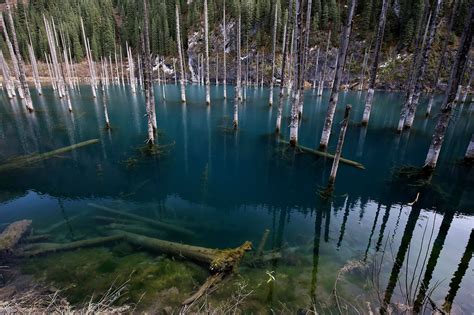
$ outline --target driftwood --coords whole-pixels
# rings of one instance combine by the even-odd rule
[[[296,147],[307,153],[311,153],[318,156],[326,158],[333,159],[335,158],[335,156],[331,154],[326,152],[313,149],[299,145]],[[346,164],[355,167],[359,169],[365,169],[364,165],[358,162],[351,160],[340,157],[340,163]],[[288,145],[290,145],[290,143],[284,140],[279,139],[279,142]]]
[[[22,221],[17,221],[7,226],[4,231],[0,235],[0,254],[10,253],[18,243],[24,235],[28,232],[32,222],[31,220],[20,220]]]
[[[189,236],[194,236],[193,232],[187,229],[183,228],[170,224],[144,217],[130,213],[110,208],[92,203],[89,203],[89,206],[93,207],[100,210],[113,214],[118,215],[137,221],[142,222],[161,229],[169,231],[178,233]]]
[[[123,234],[117,234],[111,236],[101,237],[83,240],[67,243],[38,243],[31,246],[25,247],[22,251],[18,252],[16,256],[21,257],[27,257],[41,255],[43,254],[61,251],[72,250],[87,247],[100,245],[116,241],[123,239]]]
[[[69,146],[58,149],[48,152],[17,157],[2,165],[0,165],[0,172],[7,171],[27,166],[31,164],[39,162],[47,159],[52,158],[60,154],[68,152],[88,145],[98,143],[100,139],[94,139],[82,142]]]
[[[53,224],[46,228],[35,231],[39,234],[48,234],[57,229],[65,225],[66,225],[75,220],[81,216],[82,215],[78,214],[67,219],[60,220],[60,221]]]

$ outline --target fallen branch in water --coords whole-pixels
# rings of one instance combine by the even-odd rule
[[[313,154],[322,157],[332,159],[336,158],[335,157],[335,156],[329,153],[313,149],[299,145],[295,146],[300,149],[300,150],[304,152]],[[365,169],[364,165],[358,162],[344,158],[340,157],[340,163],[355,167],[359,169]],[[279,139],[279,142],[288,145],[290,145],[290,143],[284,140]]]
[[[58,149],[48,152],[29,155],[24,156],[20,156],[12,159],[8,162],[0,166],[0,172],[7,171],[27,166],[31,164],[35,163],[51,158],[55,157],[60,154],[65,153],[89,145],[94,144],[99,142],[99,138],[86,141],[82,142],[72,145]]]
[[[32,222],[31,220],[22,220],[13,223],[7,226],[4,231],[0,235],[0,254],[10,253],[18,243],[24,235],[28,232]]]
[[[119,234],[115,235],[82,240],[68,243],[40,243],[32,244],[32,246],[28,246],[24,249],[15,254],[18,257],[27,257],[40,255],[48,253],[61,251],[72,250],[86,247],[102,245],[108,243],[117,241],[123,239],[123,235]]]
[[[133,220],[142,222],[164,230],[178,233],[189,236],[196,236],[193,232],[187,229],[170,224],[144,217],[123,211],[110,208],[92,203],[89,203],[89,206],[93,207],[100,210],[113,214],[122,216]]]

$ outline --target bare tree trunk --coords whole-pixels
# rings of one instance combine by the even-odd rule
[[[341,76],[341,72],[344,66],[346,57],[347,50],[351,33],[352,21],[355,9],[356,4],[356,0],[351,0],[351,4],[348,15],[347,20],[344,26],[343,32],[341,36],[341,40],[336,67],[334,83],[332,89],[329,103],[320,143],[320,148],[325,149],[328,145],[335,111],[338,99],[338,95],[340,84]]]
[[[448,88],[435,129],[432,140],[425,162],[424,168],[426,169],[433,170],[436,166],[439,155],[443,144],[446,131],[448,127],[452,111],[455,106],[454,98],[455,99],[457,87],[461,79],[462,70],[466,64],[472,42],[474,26],[474,2],[471,1],[469,12],[465,24],[460,46],[456,58],[454,66],[452,69],[450,80],[448,84]]]
[[[364,54],[364,55],[361,72],[360,76],[360,80],[358,90],[361,91],[364,89],[365,73],[368,60],[368,56],[367,47]],[[369,50],[370,52],[370,49]]]
[[[322,70],[320,73],[320,76],[318,90],[317,94],[318,96],[322,96],[324,87],[324,83],[326,78],[326,71],[329,54],[329,48],[331,36],[331,29],[328,34],[327,44],[326,49],[325,59]]]
[[[278,5],[275,5],[274,25],[273,34],[272,56],[272,67],[270,85],[269,106],[273,106],[273,95],[274,83],[275,77],[274,79],[275,73],[275,65],[276,45],[277,27],[278,19],[277,21],[278,15]]]
[[[316,84],[318,80],[318,72],[319,62],[320,48],[318,45],[316,57],[315,69],[314,76],[313,86],[312,87],[314,91],[316,88]]]
[[[281,129],[282,114],[283,110],[285,90],[286,80],[286,65],[288,45],[288,41],[286,36],[287,32],[288,23],[288,19],[291,19],[292,15],[292,5],[290,5],[290,9],[284,24],[284,29],[283,46],[282,63],[281,76],[281,80],[279,96],[279,100],[277,116],[276,125],[276,133],[279,133]]]
[[[239,109],[239,105],[242,99],[241,92],[241,14],[239,8],[239,13],[237,31],[237,67],[237,74],[235,92],[234,108],[233,121],[233,126],[235,130],[238,129],[238,125],[239,115],[238,111]]]
[[[457,0],[453,0],[452,4],[449,15],[450,13],[449,21],[447,29],[447,35],[444,40],[440,57],[440,60],[437,69],[434,82],[433,81],[435,90],[438,86],[439,78],[445,62],[446,60],[446,53],[449,40],[449,36],[450,37],[452,33],[452,29],[454,24],[454,20],[458,6],[459,1]],[[429,113],[426,114],[429,115]]]
[[[31,112],[34,110],[29,89],[26,78],[25,67],[21,54],[17,38],[16,32],[9,2],[8,0],[6,2],[6,8],[7,8],[9,24],[12,35],[13,43],[16,56],[18,63],[20,78],[19,76],[21,86],[25,97],[25,104],[28,111]]]
[[[345,136],[346,133],[349,120],[349,116],[351,109],[351,105],[347,105],[345,109],[344,119],[343,120],[341,124],[341,127],[338,142],[336,149],[335,156],[333,162],[329,179],[329,183],[328,186],[330,187],[334,186],[337,174],[339,162],[341,157],[343,145],[344,144]]]
[[[418,27],[418,34],[416,40],[415,47],[415,51],[414,51],[407,82],[407,93],[405,102],[402,106],[400,117],[397,129],[398,132],[402,132],[403,128],[408,112],[409,105],[412,101],[413,97],[413,93],[415,86],[416,78],[415,78],[419,64],[420,54],[427,36],[431,18],[431,14],[429,8],[429,4],[427,0],[425,0],[425,6],[423,16],[420,20]],[[423,24],[427,24],[425,28],[423,28]]]
[[[294,60],[294,85],[293,83],[294,92],[292,101],[290,127],[290,146],[296,146],[298,142],[298,122],[299,118],[298,115],[299,109],[300,89],[301,79],[300,73],[303,69],[300,56],[305,53],[296,49],[292,49],[295,53]],[[303,21],[302,12],[302,2],[305,0],[296,0],[295,13],[294,19],[295,31],[295,41],[296,47],[301,48],[303,39],[302,37],[303,33],[302,19]]]
[[[18,91],[18,95],[22,100],[25,96],[24,95],[23,89],[20,82],[20,76],[19,63],[14,49],[9,36],[6,25],[4,21],[3,16],[4,15],[0,14],[0,24],[2,27],[4,34],[6,43],[9,50],[15,76],[15,80],[13,80],[14,84],[16,87]]]
[[[0,64],[4,81],[5,89],[6,89],[8,98],[11,99],[16,95],[14,87],[14,84],[12,79],[10,73],[8,66],[4,58],[3,52],[0,49]]]
[[[85,45],[86,55],[88,63],[90,75],[90,80],[91,90],[94,98],[96,98],[95,76],[94,74],[92,60],[92,56],[88,45],[88,41],[85,34],[85,31],[82,16],[81,19],[81,26],[83,37],[83,38]]]
[[[180,5],[176,4],[176,19],[177,35],[178,50],[180,69],[180,84],[181,98],[181,102],[186,102],[185,84],[184,71],[184,65],[183,54],[181,38],[180,21],[180,17],[179,6]]]
[[[223,96],[225,100],[227,97],[226,76],[227,72],[226,63],[226,19],[226,13],[225,8],[226,10],[225,0],[223,2],[223,90]]]
[[[215,78],[215,82],[216,86],[219,86],[219,57],[218,57],[219,55],[217,51],[216,56],[216,67]]]
[[[383,0],[382,5],[377,32],[376,39],[375,47],[373,53],[368,91],[362,120],[362,125],[366,126],[370,118],[371,111],[373,100],[376,81],[377,71],[379,61],[379,57],[383,39],[384,35],[385,24],[386,18],[386,14],[389,4],[389,0]]]
[[[142,48],[144,55],[144,64],[145,86],[145,91],[146,109],[148,120],[148,135],[147,144],[154,144],[155,140],[154,133],[154,121],[155,101],[153,95],[152,69],[151,64],[150,46],[149,37],[149,21],[148,4],[148,0],[143,0],[144,20],[144,28],[142,44]]]
[[[461,103],[465,103],[468,95],[470,91],[471,86],[474,74],[474,70],[472,67],[471,69],[469,79],[469,80],[466,86],[465,91],[461,100]]]
[[[208,4],[207,0],[204,0],[204,16],[205,24],[204,22],[205,34],[205,51],[206,57],[205,55],[206,61],[206,77],[205,81],[206,87],[206,104],[210,106],[210,77],[209,56],[209,36],[208,15]]]
[[[311,10],[312,4],[312,0],[308,0],[307,9],[305,19],[306,19],[306,23],[305,27],[303,31],[304,35],[304,40],[302,48],[300,44],[300,49],[302,49],[303,57],[299,60],[302,64],[302,69],[300,74],[301,78],[299,106],[298,115],[301,120],[303,114],[304,96],[304,88],[306,73],[308,54],[309,37],[310,31]]]
[[[468,147],[465,154],[465,160],[468,161],[474,161],[474,134],[472,134],[471,139],[469,143]]]
[[[406,119],[404,125],[405,128],[411,128],[413,124],[414,119],[421,92],[423,87],[425,73],[428,66],[428,61],[431,50],[431,47],[435,37],[436,33],[438,17],[440,9],[441,4],[443,0],[437,0],[434,6],[428,32],[429,34],[423,50],[422,57],[416,76],[413,93],[412,102],[408,104],[408,111]]]
[[[259,80],[259,52],[257,49],[256,64],[256,73],[255,88],[259,87],[258,86]]]

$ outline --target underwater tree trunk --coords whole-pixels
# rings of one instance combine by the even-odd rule
[[[276,44],[277,31],[278,21],[278,7],[279,6],[275,5],[274,25],[273,34],[272,56],[272,65],[271,76],[270,85],[269,106],[273,106],[273,93],[275,77],[275,72]]]
[[[223,2],[223,90],[223,96],[225,100],[227,97],[226,76],[227,72],[226,63],[226,13],[225,8],[226,10],[225,0]]]
[[[469,143],[468,147],[465,154],[465,160],[468,161],[474,161],[474,134],[472,134],[471,139]]]
[[[286,79],[286,64],[288,45],[287,36],[286,38],[288,23],[288,18],[291,18],[292,12],[290,5],[290,11],[285,21],[284,29],[283,46],[282,60],[281,79],[280,89],[279,96],[279,100],[277,116],[276,123],[276,133],[279,133],[281,129],[282,114],[283,110]]]
[[[452,33],[452,29],[454,24],[454,20],[456,13],[459,1],[457,0],[453,0],[453,2],[450,11],[449,15],[450,13],[449,23],[447,29],[447,35],[444,40],[440,57],[440,60],[437,69],[434,82],[434,89],[438,88],[439,79],[442,70],[443,70],[446,59],[447,45],[448,46],[449,39]]]
[[[456,96],[457,88],[461,79],[462,70],[466,64],[470,48],[472,41],[474,25],[474,2],[471,2],[470,6],[470,10],[465,23],[462,37],[460,47],[457,54],[454,66],[452,70],[447,92],[441,110],[428,153],[425,162],[424,168],[426,169],[433,170],[436,166],[439,155],[443,144],[446,131],[448,127],[452,111],[455,106],[454,100]]]
[[[378,65],[380,52],[384,35],[385,24],[386,18],[386,14],[389,4],[389,0],[383,0],[382,5],[377,32],[375,46],[373,54],[368,92],[366,97],[366,101],[362,121],[362,125],[367,125],[370,118],[371,110],[373,101],[377,72]]]
[[[325,149],[328,145],[335,111],[338,100],[339,86],[340,88],[341,73],[344,66],[351,32],[352,24],[352,20],[354,13],[357,0],[352,0],[347,19],[343,31],[341,35],[341,42],[337,59],[335,76],[328,107],[321,138],[320,143],[320,148]]]
[[[425,73],[428,66],[428,61],[431,50],[431,47],[436,35],[437,23],[441,4],[443,0],[437,0],[434,6],[431,19],[429,26],[429,34],[427,40],[423,49],[421,62],[418,68],[415,81],[413,94],[411,103],[408,103],[408,111],[406,119],[403,127],[408,128],[408,129],[412,127],[416,111],[420,96],[423,86]]]
[[[205,81],[206,87],[206,104],[210,106],[210,77],[209,56],[209,35],[208,14],[208,4],[207,0],[204,0],[204,17],[205,39],[206,69],[206,77]]]
[[[0,235],[0,257],[4,255],[4,254],[8,254],[12,252],[12,251],[29,230],[32,222],[31,220],[21,220],[10,224],[4,229]]]
[[[329,183],[328,186],[330,187],[334,186],[335,180],[337,175],[338,167],[341,156],[348,124],[349,120],[349,116],[351,109],[351,105],[347,105],[345,109],[344,119],[343,120],[341,124],[341,127],[338,142],[336,149],[335,156],[333,162],[329,179]]]
[[[326,48],[325,60],[323,66],[322,70],[320,73],[320,75],[318,89],[317,95],[320,96],[322,96],[323,92],[327,65],[329,53],[329,48],[331,36],[331,30],[329,30]]]
[[[177,30],[176,31],[178,51],[180,68],[180,84],[181,102],[186,102],[185,83],[184,67],[183,52],[181,38],[180,21],[180,17],[179,6],[180,5],[176,4],[176,26]]]
[[[19,78],[23,94],[25,98],[25,104],[28,111],[31,112],[34,110],[29,89],[26,78],[25,67],[21,54],[19,47],[11,9],[9,4],[9,0],[6,0],[6,6],[7,10],[10,29],[12,33],[13,44],[16,55],[16,58],[18,63],[19,73],[20,77]]]

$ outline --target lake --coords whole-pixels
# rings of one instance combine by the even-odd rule
[[[275,107],[268,108],[269,89],[249,88],[239,111],[239,130],[231,131],[234,99],[233,87],[227,86],[228,100],[223,100],[223,86],[211,86],[211,106],[205,106],[205,86],[187,85],[187,104],[180,104],[179,85],[165,85],[166,101],[162,96],[162,86],[155,86],[160,155],[150,156],[140,151],[146,140],[146,122],[143,93],[132,94],[128,87],[110,86],[94,100],[88,85],[72,93],[73,114],[50,88],[45,88],[43,97],[32,91],[36,111],[30,115],[18,100],[8,100],[2,92],[0,111],[0,162],[22,155],[48,151],[95,138],[101,142],[21,168],[0,173],[0,227],[21,219],[32,219],[34,234],[47,234],[49,243],[62,243],[107,235],[115,230],[128,229],[132,232],[170,241],[212,248],[234,248],[248,240],[257,247],[266,229],[270,231],[263,250],[280,253],[280,259],[265,263],[242,263],[237,274],[224,281],[209,298],[220,311],[231,310],[234,304],[249,312],[269,311],[294,313],[303,309],[336,310],[338,306],[367,311],[367,301],[375,308],[380,299],[407,305],[419,298],[462,314],[474,310],[473,241],[469,242],[474,224],[474,178],[472,168],[463,164],[462,159],[474,129],[469,104],[459,105],[454,114],[436,170],[428,185],[422,186],[418,180],[402,175],[408,166],[422,166],[429,146],[442,96],[438,96],[430,118],[424,116],[428,98],[422,98],[413,128],[400,134],[395,133],[404,93],[376,91],[371,119],[367,128],[361,128],[365,92],[341,92],[328,151],[334,153],[345,104],[351,104],[353,108],[343,150],[343,157],[363,163],[363,170],[340,163],[332,199],[323,200],[318,193],[327,185],[332,161],[283,146],[274,132],[278,88],[275,92]],[[117,303],[138,303],[137,310],[176,308],[201,285],[209,274],[205,267],[182,259],[151,252],[139,246],[117,242],[106,245],[18,260],[20,270],[40,283],[53,286],[74,303],[80,303],[128,280],[128,291]],[[299,144],[311,148],[318,146],[329,97],[328,89],[321,98],[308,89],[304,97],[304,110],[299,129]],[[90,204],[99,205],[185,228],[194,235],[158,229],[145,223],[128,222],[119,215],[105,212]],[[288,140],[290,103],[285,103],[281,138]],[[105,130],[103,101],[107,102],[112,130]],[[423,287],[428,293],[418,294]]]

